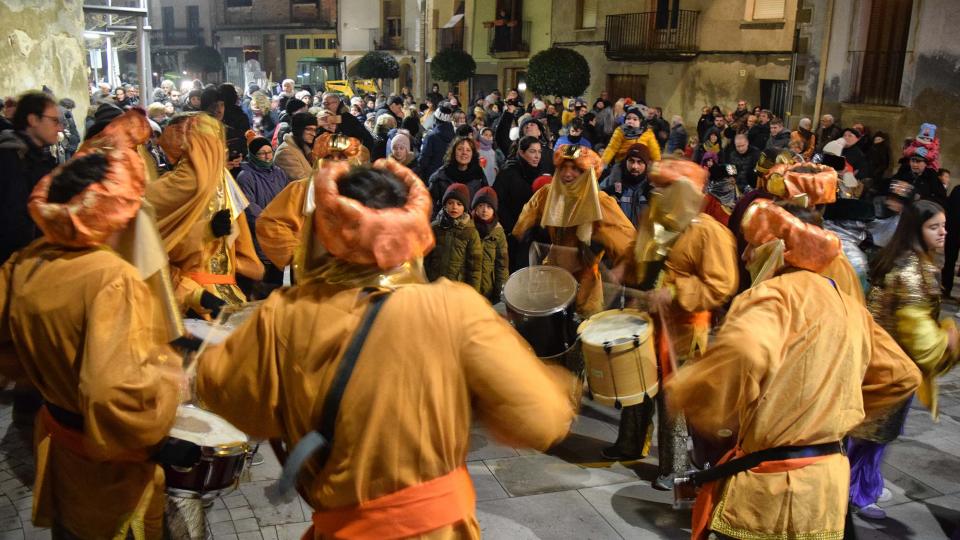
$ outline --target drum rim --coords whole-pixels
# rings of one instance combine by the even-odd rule
[[[560,266],[548,265],[533,265],[518,270],[509,276],[504,284],[503,291],[501,297],[503,302],[507,308],[521,315],[535,317],[549,316],[564,311],[568,310],[575,300],[578,292],[579,284],[573,274]],[[548,268],[552,271],[557,270],[561,271],[570,279],[574,286],[572,292],[562,305],[552,308],[544,310],[527,310],[519,308],[509,301],[506,293],[510,278],[522,273],[532,272],[536,269],[543,269]]]
[[[173,434],[175,427],[172,427],[166,436],[188,442],[204,450],[204,455],[211,455],[215,457],[228,457],[241,455],[245,453],[249,453],[251,447],[250,442],[250,436],[235,426],[226,419],[193,403],[182,403],[177,407],[178,412],[181,408],[193,409],[214,417],[220,420],[245,437],[245,440],[222,442],[216,444],[210,445],[201,444],[192,440],[179,436]],[[211,452],[206,452],[206,449],[211,449]]]
[[[647,324],[645,335],[637,336],[641,338],[641,345],[651,338],[653,321],[648,312],[632,308],[624,308],[620,309],[607,310],[597,313],[580,323],[577,329],[577,339],[583,346],[601,350],[605,349],[605,343],[598,344],[590,342],[584,339],[583,334],[589,324],[616,314],[627,313],[636,315],[646,320]],[[610,345],[610,352],[620,352],[636,348],[633,340],[628,340],[623,342]]]

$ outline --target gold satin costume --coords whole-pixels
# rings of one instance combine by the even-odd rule
[[[185,119],[168,125],[159,141],[168,157],[175,163],[175,168],[147,185],[146,198],[155,210],[160,233],[169,257],[175,296],[183,311],[190,309],[203,316],[209,312],[200,305],[201,292],[207,291],[230,304],[240,304],[247,300],[236,284],[235,275],[239,274],[254,280],[262,279],[264,268],[254,249],[252,237],[243,210],[247,203],[241,191],[225,166],[224,125],[206,113],[187,114]],[[213,237],[210,221],[217,212],[226,209],[231,212],[232,234],[218,238]]]
[[[295,251],[300,244],[306,218],[305,201],[311,179],[292,181],[278,193],[262,211],[256,222],[256,237],[263,252],[276,267],[281,269],[292,264]]]
[[[737,297],[714,341],[700,360],[682,368],[666,386],[669,405],[684,411],[688,422],[702,434],[733,441],[745,454],[780,446],[807,445],[839,441],[861,422],[882,416],[903,403],[920,383],[919,371],[858,300],[836,289],[825,277],[809,271],[789,269],[781,275],[760,282]],[[722,496],[710,515],[709,529],[737,538],[776,539],[801,538],[842,539],[848,495],[849,465],[845,455],[835,454],[808,465],[781,472],[762,473],[747,471],[722,481]]]

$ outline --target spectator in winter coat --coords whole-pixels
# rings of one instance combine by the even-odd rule
[[[283,142],[286,135],[290,133],[292,126],[291,120],[295,114],[307,112],[307,106],[303,101],[295,98],[292,98],[286,101],[283,111],[280,115],[279,119],[271,135],[271,143],[276,149]]]
[[[555,150],[563,145],[578,145],[593,149],[592,142],[583,136],[584,123],[582,118],[574,118],[567,127],[567,134],[559,138],[553,148]]]
[[[505,231],[497,219],[498,199],[495,191],[489,187],[482,187],[475,195],[472,202],[472,218],[479,235],[482,247],[481,275],[479,292],[493,304],[498,303],[505,283],[509,275],[508,249]]]
[[[469,204],[469,189],[465,185],[456,183],[449,186],[443,196],[441,209],[432,225],[436,243],[434,249],[425,257],[424,264],[428,280],[434,281],[442,277],[455,281],[461,281],[473,287],[479,291],[481,278],[482,258],[482,244],[476,228],[469,214],[466,210]]]
[[[826,144],[835,140],[842,136],[842,129],[836,124],[833,116],[829,114],[824,114],[821,119],[820,125],[816,132],[816,138],[817,144],[815,153],[821,153],[823,148]]]
[[[508,160],[498,175],[494,186],[499,202],[498,217],[506,232],[510,256],[511,272],[527,266],[528,257],[525,249],[520,240],[510,234],[525,205],[533,195],[533,184],[544,172],[541,167],[542,159],[542,146],[538,138],[529,136],[520,139],[516,158]]]
[[[652,129],[646,126],[644,107],[636,106],[631,106],[626,109],[623,125],[618,127],[614,132],[602,156],[602,161],[605,166],[614,163],[618,163],[625,159],[628,149],[634,144],[638,143],[646,145],[653,161],[659,161],[661,157],[660,146]]]
[[[442,102],[434,113],[434,125],[424,138],[422,144],[419,158],[420,164],[420,179],[429,179],[431,175],[443,165],[445,155],[450,144],[454,138],[454,130],[451,120],[453,111],[448,102]]]
[[[327,92],[322,95],[322,106],[330,114],[335,116],[330,123],[322,127],[328,131],[335,133],[340,133],[348,137],[352,137],[358,139],[367,150],[372,153],[375,145],[371,132],[364,128],[363,124],[350,114],[349,108],[342,102],[336,93]]]
[[[271,290],[282,285],[283,271],[272,264],[263,252],[256,237],[256,221],[262,211],[278,193],[282,191],[289,181],[285,171],[274,164],[274,152],[267,139],[256,135],[251,129],[245,133],[248,152],[247,159],[241,165],[241,171],[237,177],[237,183],[250,203],[243,212],[245,212],[256,252],[265,268],[263,283]],[[263,297],[263,292],[253,296]]]
[[[434,212],[439,212],[442,202],[442,198],[446,193],[449,186],[453,184],[462,184],[468,188],[468,201],[472,199],[473,195],[481,188],[489,185],[486,181],[485,173],[480,165],[476,144],[472,138],[465,136],[461,136],[454,139],[447,149],[443,166],[430,176],[428,184],[430,192],[434,202]]]
[[[742,133],[736,135],[734,141],[734,145],[729,148],[724,162],[736,166],[737,170],[737,186],[742,193],[755,187],[756,181],[755,167],[760,155],[760,150],[750,145],[747,135]]]
[[[688,137],[684,126],[682,117],[678,115],[674,115],[672,118],[671,123],[672,124],[666,146],[666,152],[668,155],[677,150],[684,150],[687,144]]]
[[[695,163],[701,163],[703,157],[706,153],[711,152],[720,156],[722,146],[720,138],[721,130],[715,126],[710,128],[706,132],[706,136],[701,144],[697,146],[692,158]]]
[[[81,140],[73,114],[75,103],[71,98],[64,98],[60,100],[60,105],[63,116],[64,128],[64,139],[63,143],[66,159],[70,159],[78,148]]]
[[[312,171],[312,149],[317,133],[317,121],[315,116],[305,112],[294,114],[292,120],[292,131],[284,136],[283,142],[277,149],[274,160],[275,165],[283,169],[290,180],[301,180],[309,177]]]
[[[409,168],[416,174],[418,170],[418,162],[417,157],[412,148],[413,144],[413,139],[408,131],[404,129],[401,129],[396,131],[389,144],[388,153],[389,157]]]
[[[769,122],[770,136],[768,140],[766,148],[778,152],[782,151],[788,148],[789,143],[791,139],[791,132],[785,128],[782,119],[776,118]]]
[[[761,110],[757,118],[757,122],[749,127],[748,134],[748,138],[751,146],[760,149],[765,149],[771,135],[770,123],[772,114],[766,110]]]
[[[378,115],[377,119],[375,131],[375,142],[373,150],[371,152],[371,162],[387,157],[387,152],[388,134],[397,127],[397,122],[394,116],[388,113]]]
[[[791,140],[799,141],[801,144],[801,149],[799,153],[808,161],[811,160],[816,149],[817,139],[815,135],[811,130],[812,124],[810,118],[802,118],[798,125],[798,129],[791,133]]]
[[[649,151],[645,145],[637,143],[630,147],[624,160],[612,168],[610,174],[600,183],[600,189],[616,199],[622,211],[635,227],[639,225],[643,210],[647,207],[649,194],[651,187],[647,178],[647,169],[650,163]]]
[[[479,136],[477,139],[478,152],[488,185],[493,186],[496,180],[497,175],[504,164],[505,158],[502,152],[498,149],[494,148],[494,133],[492,128],[485,127],[480,130]]]
[[[229,83],[222,83],[218,89],[219,95],[224,104],[224,109],[222,121],[226,128],[226,140],[228,152],[234,155],[243,156],[247,155],[247,146],[245,134],[250,128],[250,122],[248,117],[243,111],[238,104],[239,97],[235,87]]]
[[[853,168],[855,176],[859,179],[865,178],[869,171],[869,165],[864,154],[859,145],[860,140],[863,136],[862,132],[854,127],[843,129],[842,138],[844,142],[844,147],[842,155]]]

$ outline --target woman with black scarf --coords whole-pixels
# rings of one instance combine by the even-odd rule
[[[527,266],[526,262],[528,258],[519,239],[514,238],[510,233],[515,226],[525,204],[529,201],[533,194],[532,186],[537,177],[545,173],[541,165],[543,151],[551,152],[549,148],[544,148],[537,136],[525,136],[518,141],[516,157],[509,159],[497,176],[494,186],[499,201],[498,216],[500,222],[507,234],[511,272]]]
[[[480,165],[478,150],[475,142],[471,137],[459,136],[454,139],[448,147],[444,161],[444,165],[430,176],[428,184],[430,193],[434,203],[434,215],[439,212],[441,205],[441,200],[448,187],[456,182],[466,185],[469,190],[469,200],[472,200],[476,192],[482,187],[488,186],[484,172]]]

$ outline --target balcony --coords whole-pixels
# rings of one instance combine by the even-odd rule
[[[493,57],[501,59],[514,58],[524,58],[530,55],[530,21],[512,21],[500,26],[491,23],[488,29],[489,54]]]
[[[451,48],[462,51],[463,47],[464,30],[462,24],[459,24],[451,28],[442,28],[437,31],[437,45],[436,50],[438,51]]]
[[[204,44],[204,32],[203,28],[197,27],[191,27],[189,28],[163,28],[160,33],[161,42],[163,46],[179,46],[191,47]]]
[[[397,36],[381,35],[380,40],[376,42],[376,50],[393,51],[399,51],[403,49],[403,36]]]
[[[682,60],[694,57],[698,51],[697,25],[699,12],[688,10],[660,11],[611,15],[606,16],[606,43],[605,50],[607,58],[615,60],[650,61],[663,60]]]

